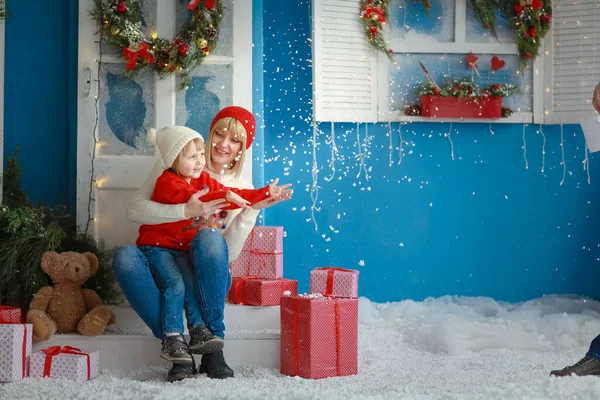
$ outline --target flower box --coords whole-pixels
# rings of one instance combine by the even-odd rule
[[[475,97],[471,98],[467,97],[449,96],[444,97],[440,96],[424,95],[420,95],[421,107],[421,116],[433,118],[492,118],[494,119],[501,118],[502,106],[502,97]]]

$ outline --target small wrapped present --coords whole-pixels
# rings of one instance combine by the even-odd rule
[[[232,284],[228,296],[230,303],[258,306],[272,306],[280,304],[280,299],[282,295],[297,295],[297,280],[281,279],[270,280],[252,277],[238,277],[232,279]]]
[[[323,268],[316,268],[311,271],[310,276],[310,293],[318,293],[329,296],[350,298],[354,298],[358,297],[358,279],[359,271],[339,268],[327,267]]]
[[[283,227],[279,226],[273,227],[258,226],[253,228],[252,232],[245,242],[241,252],[237,259],[230,263],[231,273],[232,277],[245,277],[249,276],[267,279],[277,279],[283,277]]]
[[[285,296],[281,298],[281,306],[280,310],[281,322],[280,372],[287,375],[315,379],[338,376],[353,375],[358,373],[358,299],[325,297],[321,295],[306,295],[304,296]]]
[[[94,350],[81,349],[69,346],[53,346],[35,353],[31,357],[30,377],[44,377],[61,378],[79,381],[84,381],[89,380],[99,375],[99,352]]]
[[[0,382],[8,382],[19,381],[29,375],[29,364],[32,346],[32,324],[10,323],[0,323]]]
[[[21,309],[9,306],[0,306],[0,324],[13,323],[23,323]]]

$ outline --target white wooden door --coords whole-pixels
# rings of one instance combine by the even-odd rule
[[[220,108],[234,104],[251,109],[252,95],[252,2],[248,0],[224,0],[224,13],[217,46],[198,68],[192,72],[192,82],[187,90],[177,92],[178,78],[173,77],[161,80],[154,73],[131,79],[121,77],[125,64],[120,50],[104,43],[100,46],[98,28],[88,15],[93,6],[93,0],[80,0],[79,18],[77,189],[77,220],[80,231],[88,233],[110,246],[134,243],[139,225],[126,220],[126,210],[138,187],[145,179],[159,156],[157,149],[146,144],[146,133],[149,128],[159,128],[169,125],[186,125],[198,130],[207,139],[209,123]],[[178,0],[145,0],[143,10],[146,35],[156,32],[161,37],[172,39],[189,14],[185,3]],[[251,154],[244,165],[244,177],[251,179]]]

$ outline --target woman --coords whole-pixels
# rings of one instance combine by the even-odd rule
[[[224,337],[224,304],[231,281],[228,264],[239,255],[245,241],[255,224],[259,210],[283,201],[269,198],[247,209],[230,211],[225,221],[226,229],[223,233],[212,229],[201,229],[193,239],[190,252],[194,265],[194,279],[197,283],[198,300],[206,325],[214,336]],[[244,108],[232,106],[223,109],[213,119],[206,145],[206,171],[222,185],[244,189],[254,187],[240,176],[246,150],[250,147],[256,131],[255,120],[252,114]],[[149,270],[147,259],[136,246],[123,246],[115,252],[113,264],[116,278],[131,306],[151,329],[156,337],[163,337],[160,319],[160,294]],[[138,190],[128,209],[128,219],[141,224],[158,224],[198,217],[207,217],[226,205],[226,200],[221,199],[203,203],[199,199],[207,190],[200,191],[185,204],[169,205],[155,203],[149,200],[157,178],[164,170],[163,161],[159,159],[146,180]],[[222,378],[233,377],[233,372],[227,365],[221,351],[203,355],[200,367],[200,373],[206,372],[210,378]],[[191,377],[195,372],[194,365],[174,364],[168,375],[169,382]]]

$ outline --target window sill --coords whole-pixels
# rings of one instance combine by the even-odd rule
[[[492,119],[484,118],[435,118],[415,116],[401,116],[395,121],[406,122],[417,122],[450,123],[450,122],[465,123],[532,123],[532,113],[528,112],[518,112],[513,114],[507,118]]]

